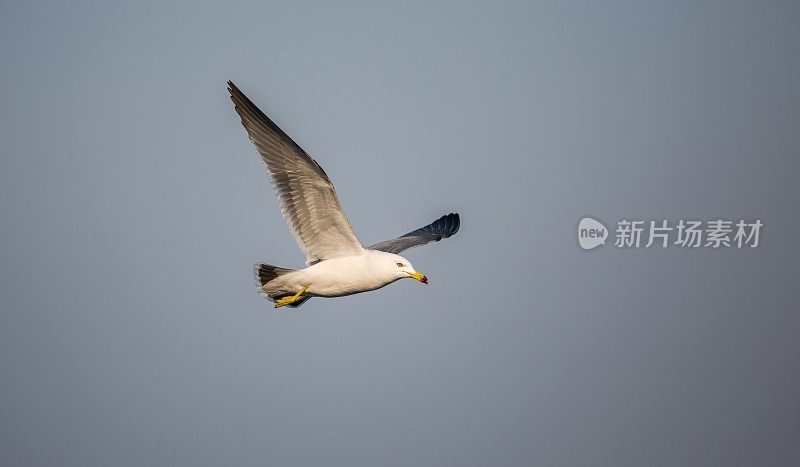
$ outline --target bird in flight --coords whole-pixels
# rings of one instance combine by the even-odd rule
[[[273,187],[280,201],[282,212],[300,249],[306,254],[307,268],[295,270],[261,263],[255,265],[255,276],[260,293],[275,304],[276,309],[284,306],[297,307],[312,297],[338,297],[378,289],[403,278],[412,278],[427,285],[428,281],[425,275],[415,270],[407,259],[399,255],[402,251],[453,236],[461,227],[458,213],[450,213],[427,225],[394,239],[364,247],[355,234],[341,206],[332,183],[320,165],[313,159],[241,92],[233,82],[228,81],[228,89],[236,110],[249,137],[266,166]]]

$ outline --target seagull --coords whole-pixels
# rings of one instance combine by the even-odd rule
[[[281,205],[281,210],[299,247],[306,255],[306,269],[291,269],[260,263],[255,265],[255,275],[259,292],[278,307],[298,307],[312,297],[339,297],[379,289],[402,278],[411,278],[428,285],[427,276],[415,270],[410,261],[398,254],[408,249],[450,237],[458,231],[460,226],[460,214],[450,213],[427,225],[399,237],[364,247],[354,232],[342,208],[333,185],[323,168],[269,118],[232,82],[228,80],[228,89],[235,108],[248,135],[265,165],[271,182]]]

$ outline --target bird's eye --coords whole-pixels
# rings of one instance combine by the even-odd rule
[[[396,267],[403,267],[404,265],[403,263],[399,262],[395,264],[398,266]]]

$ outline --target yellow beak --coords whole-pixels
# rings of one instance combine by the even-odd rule
[[[428,284],[428,282],[427,277],[423,274],[418,272],[412,273],[406,272],[410,277],[415,279],[421,282],[421,283]]]

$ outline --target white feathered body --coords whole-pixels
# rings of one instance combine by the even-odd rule
[[[308,287],[306,295],[325,297],[336,297],[374,290],[385,286],[403,277],[398,274],[397,268],[387,268],[385,258],[387,253],[365,249],[363,254],[356,256],[350,256],[322,261],[306,268],[284,274],[271,281],[262,288],[270,295],[293,294],[304,287]]]

